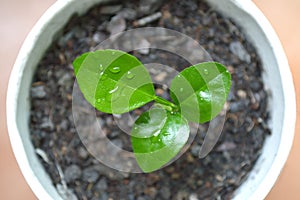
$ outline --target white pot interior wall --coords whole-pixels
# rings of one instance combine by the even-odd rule
[[[234,0],[229,3],[229,1],[210,0],[207,2],[220,12],[234,20],[243,30],[249,40],[255,47],[262,60],[264,72],[263,77],[265,88],[270,91],[269,102],[270,119],[269,124],[272,134],[267,138],[263,147],[262,152],[253,169],[246,180],[238,189],[234,195],[234,199],[264,199],[275,183],[286,160],[292,144],[294,132],[294,127],[296,116],[295,108],[296,108],[293,82],[288,63],[282,47],[278,38],[273,29],[268,21],[252,1]]]

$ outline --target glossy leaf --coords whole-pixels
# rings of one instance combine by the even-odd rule
[[[151,101],[155,98],[155,93],[153,84],[150,76],[146,69],[138,59],[131,55],[125,52],[117,50],[100,50],[83,54],[76,59],[73,63],[76,78],[80,88],[86,100],[97,109],[103,112],[118,114],[124,113],[135,109]]]
[[[203,63],[197,64],[186,69],[181,72],[172,80],[170,89],[171,91],[171,97],[175,103],[180,107],[180,111],[187,120],[199,123],[207,122],[213,118],[222,110],[223,106],[226,101],[231,85],[231,76],[224,66],[219,63],[213,62]]]
[[[132,145],[134,154],[139,165],[141,169],[145,172],[150,172],[159,169],[173,159],[183,147],[187,141],[189,136],[189,128],[187,120],[182,117],[180,113],[173,113],[164,109],[165,108],[156,107],[142,114],[136,121],[132,130],[131,137]]]

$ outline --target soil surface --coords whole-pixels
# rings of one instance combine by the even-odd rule
[[[91,9],[86,15],[80,17],[74,16],[63,30],[41,60],[32,84],[31,93],[31,122],[30,126],[32,142],[41,161],[58,191],[65,199],[131,199],[143,200],[154,199],[187,199],[191,200],[204,199],[230,199],[234,191],[245,179],[260,154],[264,139],[270,132],[266,124],[268,119],[267,102],[267,93],[264,88],[261,76],[262,70],[262,64],[254,49],[239,28],[229,19],[223,17],[211,9],[203,1],[189,0],[175,0],[169,1],[147,0],[141,4],[137,1],[116,1],[109,5],[100,5]],[[220,139],[210,154],[201,160],[197,157],[209,124],[204,124],[199,127],[198,132],[192,144],[180,158],[165,168],[149,174],[137,174],[120,172],[105,166],[89,153],[79,138],[74,123],[72,109],[72,94],[75,77],[73,72],[72,61],[79,55],[94,48],[98,44],[112,34],[125,30],[143,26],[163,27],[184,33],[198,41],[210,55],[212,59],[227,66],[232,76],[232,88],[226,104],[226,121]],[[124,133],[118,128],[116,120],[129,126],[133,125],[121,116],[114,116],[96,112],[105,135],[116,145],[127,150],[131,150],[130,140],[128,135]],[[144,49],[131,52],[144,63],[160,63],[170,66],[179,71],[191,65],[187,61],[178,56],[165,51],[152,49]],[[167,89],[164,85],[156,84],[156,93],[168,99]],[[154,80],[158,82],[169,76],[163,71],[155,71],[153,75]],[[137,117],[148,105],[130,114]],[[152,14],[152,21],[143,24],[147,19]],[[204,56],[203,61],[209,60]]]

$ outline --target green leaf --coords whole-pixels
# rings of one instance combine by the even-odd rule
[[[73,63],[75,75],[80,88],[86,100],[97,109],[103,112],[118,114],[124,113],[140,107],[156,98],[153,84],[150,76],[146,69],[138,59],[131,55],[125,52],[117,50],[97,50],[99,51],[85,53],[75,59]]]
[[[142,114],[136,121],[132,130],[131,137],[133,151],[135,155],[137,162],[142,170],[145,172],[151,172],[159,169],[166,164],[173,158],[174,158],[183,147],[187,141],[189,136],[189,128],[187,120],[182,117],[180,113],[173,113],[160,107],[156,107]]]
[[[172,80],[170,88],[171,92],[171,97],[175,103],[180,107],[180,111],[187,120],[199,123],[207,122],[213,118],[222,110],[223,106],[226,101],[231,85],[231,76],[224,66],[219,63],[215,62],[207,62],[205,63],[200,63],[185,69],[181,72]]]

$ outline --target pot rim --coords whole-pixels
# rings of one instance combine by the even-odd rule
[[[25,148],[25,144],[21,135],[22,131],[18,125],[18,107],[19,103],[18,98],[20,96],[21,86],[21,80],[25,71],[27,61],[29,52],[33,51],[37,39],[48,25],[52,23],[54,16],[59,13],[65,8],[75,2],[77,0],[66,0],[64,1],[57,1],[46,11],[33,28],[27,37],[20,50],[10,76],[7,94],[6,106],[7,112],[7,124],[9,136],[13,151],[19,166],[25,179],[37,197],[43,199],[51,199],[55,196],[56,200],[61,198],[53,187],[52,194],[51,196],[45,187],[46,183],[42,184],[38,178],[28,159],[27,152]],[[284,118],[283,122],[282,131],[285,135],[281,139],[280,144],[275,157],[271,168],[252,194],[250,199],[264,199],[275,183],[287,159],[292,146],[294,136],[296,119],[296,102],[295,91],[292,76],[289,67],[287,59],[280,42],[274,30],[271,25],[261,12],[251,0],[228,0],[230,1],[252,17],[265,34],[276,58],[278,65],[284,97],[284,104],[285,108],[283,114]],[[236,194],[240,187],[234,192],[234,198],[237,199]],[[46,178],[47,174],[41,174]],[[41,166],[38,162],[36,166]]]
[[[6,106],[7,126],[10,140],[13,152],[17,161],[19,167],[26,181],[36,196],[40,199],[52,200],[54,195],[50,195],[49,192],[39,180],[37,177],[36,172],[32,168],[27,156],[25,147],[23,139],[21,136],[21,132],[16,121],[17,121],[18,105],[19,104],[18,99],[21,87],[21,80],[25,72],[26,64],[24,64],[28,59],[28,54],[34,49],[34,45],[44,29],[50,24],[56,14],[60,12],[65,7],[72,3],[73,0],[67,0],[63,1],[57,1],[46,10],[46,11],[37,22],[27,36],[19,52],[12,70],[10,75],[7,92]],[[56,191],[51,191],[54,192],[55,199],[62,200]],[[44,178],[48,178],[43,174]]]
[[[286,55],[285,54],[281,43],[275,31],[268,20],[254,3],[250,0],[247,1],[243,0],[231,0],[234,2],[235,6],[242,10],[245,14],[249,15],[261,30],[271,49],[274,55],[275,63],[278,67],[281,82],[280,89],[278,88],[274,91],[282,92],[283,94],[283,100],[284,108],[281,114],[283,115],[282,123],[282,127],[279,148],[278,146],[277,152],[272,152],[275,157],[269,170],[266,172],[264,177],[256,188],[247,188],[249,192],[254,190],[249,199],[257,200],[265,198],[274,185],[282,170],[286,162],[292,147],[294,137],[296,120],[296,101],[295,90],[292,76]],[[249,35],[249,33],[245,32],[247,36],[255,46],[258,53],[262,58],[264,68],[269,63],[264,63],[270,57],[259,47],[263,44],[256,42],[256,33],[252,31],[253,35]],[[251,179],[255,173],[254,171],[259,170],[259,166],[264,162],[261,158],[261,154],[260,157],[256,162],[254,167],[251,171],[249,176],[234,193],[234,199],[246,199],[247,195],[236,195],[247,180]],[[276,99],[277,97],[275,92],[271,96],[271,103],[275,104]],[[236,21],[239,25],[244,26],[245,22],[242,18]],[[210,0],[211,2],[217,2],[217,0]],[[271,79],[269,78],[264,80],[264,82]],[[226,7],[226,2],[222,5]],[[235,13],[229,13],[234,16]],[[273,105],[271,106],[275,107],[278,105]],[[214,6],[219,6],[214,3]],[[221,6],[220,2],[217,3]],[[265,140],[264,147],[266,144]],[[262,149],[264,152],[265,148]]]

